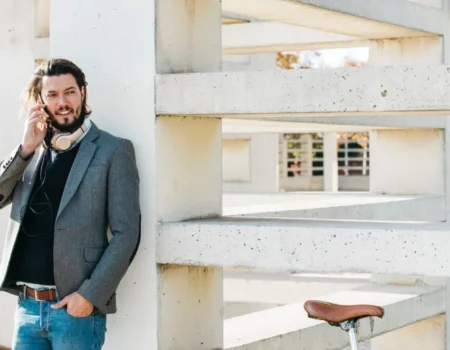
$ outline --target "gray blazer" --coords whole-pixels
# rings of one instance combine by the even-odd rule
[[[54,277],[60,299],[76,291],[93,303],[101,313],[116,313],[115,291],[135,255],[140,239],[139,177],[132,143],[128,140],[112,136],[92,123],[92,127],[81,142],[63,193],[55,224],[54,241]],[[18,148],[13,151],[9,157],[0,164],[0,209],[12,203],[10,218],[6,234],[3,254],[0,266],[0,290],[17,295],[19,291],[14,282],[8,280],[7,275],[9,264],[21,223],[21,210],[27,203],[37,174],[36,170],[43,154],[41,146],[30,160],[24,161],[18,154]]]

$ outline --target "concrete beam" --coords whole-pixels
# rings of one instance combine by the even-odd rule
[[[303,274],[275,273],[250,270],[238,270],[234,269],[228,270],[224,270],[224,299],[226,303],[238,303],[242,304],[247,303],[281,305],[300,302],[308,299],[315,298],[319,295],[331,294],[342,291],[355,289],[366,285],[372,283],[370,274]],[[274,289],[278,292],[273,293]]]
[[[222,132],[225,134],[270,133],[309,133],[333,131],[342,132],[366,132],[374,128],[371,127],[357,125],[351,125],[325,124],[321,124],[312,122],[308,123],[299,122],[283,121],[274,120],[268,121],[253,120],[233,119],[222,119]]]
[[[250,54],[313,49],[322,49],[369,46],[370,42],[368,40],[346,35],[337,34],[333,33],[276,22],[254,22],[242,24],[222,26],[222,38],[223,52],[225,55],[234,54]]]
[[[291,350],[332,350],[341,349],[349,344],[348,334],[337,327],[333,327],[324,322],[309,319],[303,308],[303,302],[301,302],[229,319],[224,322],[225,342],[225,350],[256,350],[261,348]],[[385,308],[385,315],[383,319],[375,318],[368,318],[359,321],[357,337],[360,342],[445,313],[446,296],[444,288],[440,287],[378,286],[374,285],[323,296],[318,299],[336,303],[349,304],[362,303],[379,305]]]
[[[273,117],[377,115],[445,115],[450,113],[450,66],[436,66],[343,68],[326,70],[276,70],[252,72],[234,72],[175,74],[157,75],[156,107],[158,115],[207,115],[217,117],[251,117],[255,119]]]
[[[448,249],[450,245],[449,226],[444,223],[432,223],[362,222],[338,220],[291,220],[219,218],[162,224],[158,227],[156,252],[158,263],[203,266],[237,267],[273,271],[332,273],[343,272],[405,274],[437,276],[450,276],[450,259],[448,259]]]
[[[233,25],[252,22],[251,21],[254,19],[248,17],[229,13],[222,11],[221,23],[225,26],[229,25]]]
[[[421,36],[435,34],[443,34],[448,23],[448,15],[442,10],[437,8],[402,0],[337,0],[333,1],[325,0],[294,0],[290,1],[276,0],[222,0],[222,9],[225,11],[261,20],[279,22],[317,29],[335,33],[369,39],[393,38]]]
[[[222,131],[224,134],[235,133],[309,133],[333,131],[340,132],[365,132],[373,130],[388,129],[445,129],[445,116],[436,116],[432,115],[424,116],[409,116],[405,115],[392,118],[388,118],[381,116],[369,116],[323,117],[300,117],[296,118],[286,117],[267,118],[262,120],[242,119],[237,119],[231,118],[222,120]]]
[[[444,129],[445,125],[446,115],[401,115],[394,118],[386,118],[386,116],[372,115],[365,115],[363,116],[335,116],[331,117],[327,116],[301,117],[277,117],[267,118],[261,117],[257,122],[271,122],[275,126],[274,122],[278,123],[280,127],[285,123],[293,127],[298,123],[302,123],[296,128],[301,128],[303,124],[309,128],[310,123],[314,124],[319,132],[325,127],[329,130],[338,130],[334,127],[342,128],[350,131],[355,129],[374,130],[385,128],[394,129],[398,128],[403,129]],[[228,119],[223,121],[224,126],[233,125],[234,119]]]
[[[444,195],[438,196],[389,196],[383,195],[379,196],[368,193],[351,195],[342,193],[335,195],[301,193],[303,194],[293,194],[255,195],[253,203],[246,203],[251,195],[239,194],[225,194],[223,215],[249,218],[296,219],[360,220],[391,221],[418,221],[441,222],[446,220],[446,203]]]

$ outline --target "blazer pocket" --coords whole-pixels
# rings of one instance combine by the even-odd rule
[[[84,248],[84,260],[87,262],[98,262],[101,258],[104,252],[104,248],[96,248],[90,247],[88,248]]]

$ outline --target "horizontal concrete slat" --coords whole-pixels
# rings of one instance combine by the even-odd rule
[[[356,132],[382,129],[387,128],[393,129],[397,128],[408,129],[445,129],[445,115],[400,115],[393,118],[387,118],[384,116],[374,115],[372,116],[340,116],[324,117],[320,116],[308,117],[261,117],[257,120],[245,119],[224,119],[223,124],[224,132],[247,132],[252,131],[252,124],[250,123],[268,123],[265,132],[273,132],[279,130],[282,132],[290,132],[290,130],[295,130],[292,132],[323,132],[324,129],[328,131],[339,131]],[[241,122],[241,131],[237,131],[233,127]],[[258,132],[258,124],[253,130]]]
[[[393,221],[418,221],[441,222],[446,221],[445,210],[445,196],[437,196],[420,195],[412,196],[390,195],[378,195],[370,193],[316,193],[304,192],[302,193],[248,194],[235,194],[229,193],[223,195],[223,216],[230,216],[254,218],[304,219],[308,218],[315,219],[358,220]]]
[[[345,35],[335,34],[328,32],[277,22],[253,22],[243,24],[222,26],[222,41],[223,53],[226,55],[233,54],[250,54],[297,50],[316,49],[369,46],[369,41],[366,39],[361,39]]]
[[[322,30],[334,33],[372,39],[422,36],[427,33],[442,34],[446,31],[448,18],[443,10],[433,7],[404,0],[294,0],[290,1],[276,0],[222,0],[222,9],[228,12],[265,21],[274,21]]]
[[[441,276],[450,276],[450,258],[448,252],[450,245],[450,227],[444,223],[422,223],[360,222],[337,220],[279,220],[218,218],[161,224],[158,229],[157,242],[157,262],[163,264],[239,267],[272,271],[334,273],[347,272]]]
[[[321,70],[282,70],[177,74],[157,75],[156,80],[156,110],[158,115],[181,115],[221,117],[244,117],[252,118],[316,116],[387,115],[428,115],[433,114],[448,115],[450,111],[450,66],[428,66],[344,68]]]

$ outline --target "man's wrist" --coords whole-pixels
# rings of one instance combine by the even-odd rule
[[[24,161],[28,161],[34,154],[34,150],[28,150],[21,144],[19,147],[19,155]]]

